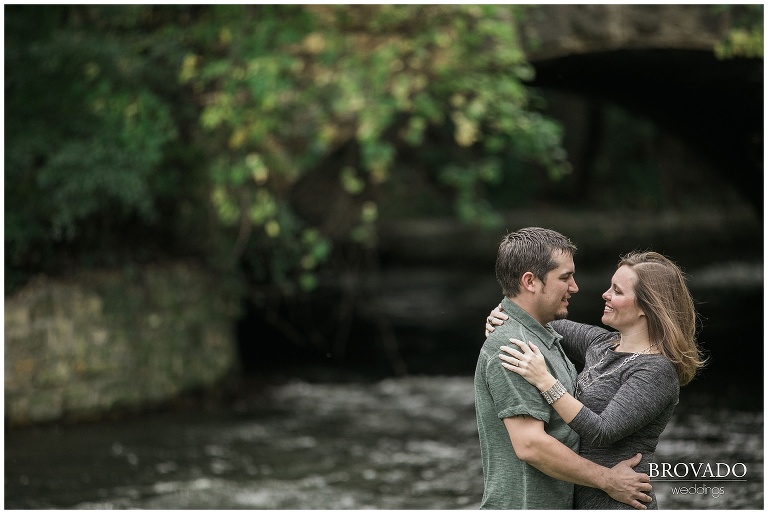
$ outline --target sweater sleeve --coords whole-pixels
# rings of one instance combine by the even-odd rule
[[[584,406],[569,424],[581,437],[598,446],[606,446],[634,433],[657,417],[668,407],[677,403],[679,394],[679,384],[677,375],[671,363],[667,361],[636,368],[620,387],[607,406],[599,415]]]
[[[562,345],[564,351],[570,360],[584,364],[586,353],[589,347],[596,342],[603,341],[609,336],[610,332],[603,328],[591,325],[579,323],[565,319],[550,322],[552,327],[557,333],[563,336]]]

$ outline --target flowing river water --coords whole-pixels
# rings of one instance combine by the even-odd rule
[[[466,377],[413,376],[366,383],[313,383],[297,380],[267,388],[260,394],[245,396],[224,408],[205,408],[143,415],[134,419],[73,426],[52,426],[6,431],[5,458],[5,509],[476,509],[482,496],[482,472],[474,413],[472,378]],[[680,482],[652,481],[662,509],[763,509],[763,411],[729,409],[713,394],[695,391],[682,397],[678,410],[662,436],[654,461],[673,465],[678,476],[688,470],[689,463],[704,463],[698,474],[703,477],[708,463],[715,475],[717,462],[727,465],[733,472],[722,479],[705,478]]]

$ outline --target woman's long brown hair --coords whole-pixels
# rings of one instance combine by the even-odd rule
[[[696,340],[696,327],[697,317],[692,297],[686,284],[684,274],[676,264],[666,257],[656,252],[633,252],[621,258],[617,267],[628,266],[637,274],[637,282],[634,287],[637,305],[646,314],[650,340],[656,344],[662,354],[669,358],[676,368],[681,386],[689,383],[706,361],[702,355]]]

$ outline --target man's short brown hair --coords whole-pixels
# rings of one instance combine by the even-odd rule
[[[557,267],[557,262],[554,258],[555,254],[560,253],[572,257],[576,251],[576,246],[566,237],[554,230],[536,227],[527,227],[506,235],[501,242],[498,250],[496,264],[496,277],[505,296],[511,298],[517,296],[520,292],[520,278],[527,272],[532,272],[535,277],[545,283],[547,273]]]

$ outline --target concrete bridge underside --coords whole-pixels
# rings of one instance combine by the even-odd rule
[[[647,118],[678,137],[695,151],[709,159],[758,211],[763,212],[763,128],[764,78],[762,58],[740,58],[718,59],[713,50],[733,26],[733,18],[739,11],[718,9],[711,5],[560,5],[540,7],[533,13],[526,37],[532,42],[530,58],[537,71],[533,85],[543,88],[572,92],[588,98],[612,102],[639,116]]]

